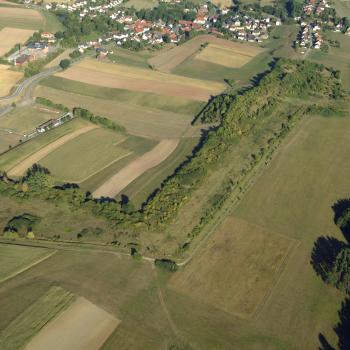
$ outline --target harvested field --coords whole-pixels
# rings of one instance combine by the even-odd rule
[[[234,217],[228,217],[222,224],[206,245],[188,265],[171,279],[170,286],[196,299],[220,308],[223,310],[245,318],[253,317],[266,296],[270,291],[278,275],[281,271],[281,267],[294,241],[245,222]]]
[[[179,141],[176,139],[170,139],[166,140],[163,140],[154,148],[129,164],[124,168],[112,177],[96,190],[93,192],[93,196],[97,198],[102,197],[114,197],[133,181],[138,177],[148,170],[156,166],[166,159],[176,148]]]
[[[15,71],[8,69],[11,67],[9,66],[0,64],[0,82],[1,80],[0,89],[0,97],[8,95],[13,87],[15,86],[17,82],[21,80],[23,76],[23,74],[24,73]]]
[[[0,333],[0,348],[3,350],[21,350],[29,340],[39,331],[45,326],[45,324],[70,305],[74,299],[74,295],[59,287],[54,286],[47,291],[20,314]]]
[[[35,91],[35,96],[42,96],[48,98],[57,103],[61,103],[69,108],[78,107],[86,108],[96,114],[101,114],[107,117],[126,128],[129,134],[148,137],[154,139],[174,138],[181,137],[190,126],[190,124],[193,119],[194,114],[181,114],[148,107],[134,103],[126,98],[116,99],[104,99],[100,97],[97,98],[58,90],[40,86]],[[163,99],[158,94],[157,99]],[[175,107],[175,102],[173,99],[172,103]],[[157,107],[157,101],[153,104]],[[150,102],[152,99],[146,99]],[[133,92],[129,91],[130,95]]]
[[[0,16],[0,28],[5,27],[10,27],[26,29],[31,29],[36,30],[40,28],[43,22],[43,19],[41,15],[38,11],[15,6],[13,7],[1,7]]]
[[[212,95],[216,95],[225,88],[224,84],[216,82],[207,82],[195,79],[178,76],[135,67],[129,67],[124,65],[100,62],[92,59],[87,59],[56,75],[57,76],[90,84],[135,91],[143,91],[163,95],[178,96],[199,101],[207,101]]]
[[[223,7],[231,7],[233,5],[233,1],[231,0],[212,0],[212,3],[218,6]]]
[[[3,56],[5,54],[17,44],[20,43],[22,44],[26,42],[29,37],[31,37],[34,32],[34,30],[24,29],[13,28],[9,27],[6,27],[0,30],[0,56]]]
[[[51,254],[53,252],[45,248],[36,248],[16,246],[12,245],[0,244],[0,254],[1,258],[0,273],[0,283],[14,276],[27,269]]]
[[[44,350],[48,349],[55,350],[98,350],[108,338],[118,325],[120,321],[110,314],[90,302],[84,298],[80,297],[56,318],[45,326],[29,343],[24,350]]]
[[[199,60],[208,62],[220,65],[231,68],[240,68],[251,60],[256,54],[253,55],[244,53],[240,53],[233,49],[219,46],[220,45],[210,44],[196,55],[195,60]]]
[[[252,57],[256,56],[264,50],[255,45],[249,44],[242,44],[218,38],[211,35],[202,35],[196,37],[185,43],[171,50],[166,51],[150,59],[149,58],[149,63],[155,67],[158,71],[170,73],[178,66],[186,60],[200,51],[201,45],[208,43],[212,45],[215,45],[223,49],[231,49],[233,56],[236,52],[239,55],[246,55]]]
[[[91,130],[90,128],[89,132],[85,132],[76,137],[72,138],[43,158],[38,162],[43,166],[48,168],[55,178],[64,182],[81,182],[85,181],[90,177],[107,167],[131,155],[133,151],[123,147],[123,143],[127,140],[127,136],[104,129],[99,129]]]
[[[37,163],[42,159],[55,150],[71,140],[97,127],[96,125],[88,125],[64,136],[46,146],[22,161],[22,162],[9,170],[8,174],[11,176],[20,176],[24,174],[26,170],[32,166],[33,164]]]

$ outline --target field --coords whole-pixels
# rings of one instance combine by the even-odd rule
[[[74,50],[72,49],[67,49],[59,55],[50,62],[44,67],[49,68],[50,68],[54,67],[58,65],[62,59],[70,59],[70,58],[69,54]]]
[[[27,248],[19,246],[4,245],[0,245],[1,264],[0,271],[0,283],[20,273],[44,258],[50,255],[50,250],[43,248]]]
[[[0,333],[0,344],[2,349],[7,350],[11,350],[22,349],[33,336],[48,322],[58,314],[68,307],[70,303],[74,300],[74,295],[59,287],[52,287],[19,315]]]
[[[21,29],[15,28],[6,27],[0,30],[0,56],[2,56],[15,46],[15,44],[21,43],[22,44],[26,42],[29,37],[31,37],[34,32],[34,30]]]
[[[118,325],[120,321],[102,309],[93,304],[84,298],[80,297],[64,311],[42,329],[26,346],[25,350],[44,350],[49,348],[53,350],[67,349],[76,350],[94,350],[99,349]]]
[[[12,6],[14,7],[1,7],[0,16],[0,28],[7,27],[17,28],[22,29],[26,29],[37,30],[41,28],[43,24],[43,19],[39,12],[34,10],[20,7]]]
[[[63,136],[71,133],[89,124],[80,120],[74,120],[60,127],[56,128],[37,137],[25,143],[19,147],[17,147],[6,153],[0,156],[0,169],[7,171],[13,168],[19,164],[25,159],[31,156],[44,147],[48,146],[50,144]]]
[[[118,194],[133,181],[136,179],[148,170],[158,165],[168,158],[178,145],[178,140],[174,139],[170,139],[168,140],[163,140],[151,150],[133,161],[118,172],[93,192],[94,197],[98,198],[103,197],[114,197]]]
[[[24,73],[20,72],[14,71],[10,69],[9,70],[10,66],[0,64],[0,77],[1,81],[0,90],[0,97],[8,95],[16,83],[22,79]]]
[[[103,129],[96,129],[77,137],[66,143],[40,160],[40,164],[50,169],[52,173],[58,180],[66,182],[82,182],[106,168],[131,155],[134,153],[132,142],[127,142],[127,136]]]
[[[212,0],[212,4],[213,3],[218,6],[223,7],[229,7],[233,5],[233,2],[230,0]]]
[[[338,15],[342,17],[350,17],[350,2],[347,0],[334,0],[334,5]]]
[[[161,53],[150,59],[149,58],[149,63],[154,66],[158,70],[164,72],[176,72],[175,69],[183,63],[194,58],[196,59],[198,54],[204,56],[205,60],[216,60],[212,63],[218,63],[210,48],[205,54],[206,48],[201,51],[201,45],[208,43],[209,47],[213,45],[221,49],[219,53],[221,57],[225,56],[224,62],[227,66],[228,56],[233,56],[237,55],[237,59],[241,58],[246,55],[250,57],[253,57],[264,51],[256,45],[237,43],[222,39],[209,35],[202,35],[196,37],[189,41],[173,49]],[[221,62],[220,65],[226,65]],[[205,71],[201,72],[205,74]]]
[[[223,90],[225,86],[221,83],[212,82],[208,83],[201,80],[183,77],[134,67],[117,64],[105,63],[90,59],[87,59],[75,65],[63,72],[55,74],[57,76],[90,84],[113,88],[126,89],[126,90],[148,92],[163,95],[178,96],[198,101],[207,101],[211,95],[217,94]]]
[[[158,5],[158,1],[156,0],[128,0],[125,4],[125,6],[130,8],[133,7],[137,9],[138,10],[143,9],[152,8]]]
[[[169,109],[175,108],[176,99],[164,99],[160,96],[155,95],[154,100],[154,107],[148,107],[152,100],[152,96],[140,96],[140,100],[136,102],[132,100],[137,97],[131,92],[124,94],[124,98],[118,96],[109,98],[107,94],[103,97],[93,97],[40,86],[35,90],[35,95],[46,97],[57,103],[61,103],[71,108],[76,107],[81,107],[86,108],[97,114],[101,114],[113,120],[126,128],[128,132],[135,135],[149,137],[153,139],[158,139],[180,137],[190,128],[190,124],[195,114],[187,113],[177,113],[165,110],[164,102],[169,101]],[[199,105],[192,106],[184,102],[183,109],[193,109]],[[81,87],[84,94],[86,92],[84,83]],[[158,104],[162,106],[164,106],[164,109],[157,108]],[[179,110],[182,109],[180,104]]]

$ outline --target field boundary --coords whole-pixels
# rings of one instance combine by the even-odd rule
[[[57,250],[54,250],[54,251],[37,260],[23,268],[19,270],[0,280],[0,284],[7,281],[7,280],[11,279],[24,272],[39,264],[44,261],[48,259],[52,256],[57,253]],[[5,244],[1,242],[0,242],[0,244]]]

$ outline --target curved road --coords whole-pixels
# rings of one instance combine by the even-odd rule
[[[28,94],[29,92],[29,95],[32,90],[33,85],[42,79],[51,75],[55,73],[61,69],[58,67],[54,67],[39,73],[33,76],[28,78],[19,84],[11,95],[0,97],[0,102],[3,101],[7,101],[17,97],[25,90],[28,89],[27,93],[24,97],[24,98],[28,98]]]

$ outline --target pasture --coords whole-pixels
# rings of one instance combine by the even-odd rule
[[[65,182],[83,182],[100,171],[119,161],[133,153],[132,149],[123,148],[123,143],[128,139],[126,135],[120,134],[104,129],[96,129],[85,133],[77,137],[62,145],[41,159],[39,163],[50,170],[54,177],[60,181]]]
[[[334,6],[336,10],[338,15],[342,17],[350,17],[350,2],[347,0],[334,0]]]
[[[45,350],[49,348],[53,350],[58,350],[62,349],[71,350],[98,350],[118,325],[120,321],[102,309],[93,304],[84,298],[79,297],[65,310],[43,328],[25,347],[26,350]]]
[[[0,64],[0,78],[1,82],[0,87],[0,97],[8,95],[11,91],[14,86],[23,78],[23,73],[9,69],[11,67],[9,66]]]
[[[130,8],[133,7],[137,9],[138,10],[142,9],[146,9],[153,8],[157,6],[159,2],[156,0],[128,0],[125,4],[125,6]]]
[[[0,332],[0,345],[2,350],[12,350],[23,349],[28,342],[36,333],[40,331],[43,326],[70,305],[74,299],[74,295],[59,287],[55,286],[50,288],[47,292],[36,300],[14,319],[10,323],[7,327]]]
[[[20,164],[26,159],[34,154],[44,147],[48,146],[53,142],[65,135],[69,134],[89,124],[81,120],[75,119],[59,127],[42,134],[35,138],[19,146],[0,156],[0,170],[8,171],[16,166]]]
[[[220,48],[221,56],[224,55],[227,63],[228,55],[240,57],[243,55],[253,57],[264,51],[256,45],[248,43],[238,43],[218,38],[212,35],[200,35],[177,47],[160,53],[149,60],[149,64],[153,65],[157,70],[168,73],[171,72],[176,73],[175,69],[181,65],[181,64],[196,58],[197,54],[201,55],[201,51],[205,52],[206,48],[202,48],[204,44],[214,45]],[[207,61],[211,56],[211,60],[215,60],[212,50],[208,50],[207,54],[203,54]]]
[[[154,100],[154,108],[130,102],[127,97],[125,99],[109,98],[107,94],[105,100],[102,96],[92,97],[76,93],[67,92],[42,86],[39,86],[35,91],[35,96],[42,96],[50,99],[56,103],[62,103],[70,108],[79,107],[87,108],[96,114],[102,114],[119,124],[125,127],[130,134],[157,139],[180,137],[185,133],[193,119],[194,114],[181,113],[177,113],[156,108],[158,104],[157,101],[163,101],[161,96]],[[149,95],[143,100],[141,95],[140,102],[150,104],[152,100]],[[171,100],[172,105],[175,107],[175,100]],[[128,98],[133,99],[131,91]],[[84,89],[80,92],[84,94]],[[188,109],[185,104],[184,109]]]
[[[196,101],[207,101],[211,95],[216,95],[225,88],[224,84],[217,82],[206,82],[199,79],[194,79],[145,69],[118,64],[106,63],[90,59],[85,59],[63,72],[56,73],[57,76],[85,83],[113,88],[126,89],[126,90],[147,92],[169,96],[177,96],[185,98],[189,98]]]
[[[0,30],[0,56],[2,56],[15,46],[15,45],[20,43],[21,44],[25,43],[29,37],[31,37],[34,32],[34,30],[24,29],[13,28],[9,27],[5,27]]]
[[[10,245],[0,244],[0,249],[1,261],[2,263],[0,267],[0,283],[24,271],[51,254],[52,251],[44,248],[36,248],[16,246]],[[4,224],[2,221],[0,226],[4,226]],[[4,227],[2,227],[3,231]]]
[[[24,8],[22,7],[12,6],[10,7],[1,7],[0,16],[0,28],[9,27],[22,29],[37,30],[41,28],[43,24],[43,19],[41,15],[38,11],[31,9]]]

